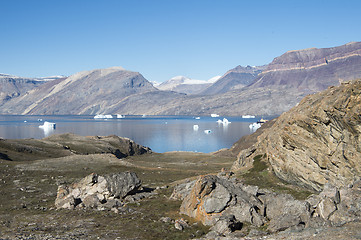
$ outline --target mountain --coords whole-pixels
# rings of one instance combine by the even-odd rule
[[[207,95],[198,93],[197,87],[204,86],[202,82],[183,77],[177,77],[164,83],[163,87],[168,84],[167,90],[160,90],[156,88],[139,73],[129,71],[119,67],[115,68],[101,69],[77,73],[65,79],[58,79],[47,82],[29,90],[18,85],[20,93],[9,94],[9,90],[5,91],[0,107],[0,114],[101,114],[108,113],[162,115],[208,115],[212,113],[235,116],[247,114],[258,115],[279,115],[295,106],[305,96],[325,89],[329,86],[335,86],[348,80],[361,78],[361,42],[355,42],[338,47],[319,49],[315,48],[288,52],[274,59],[269,65],[262,67],[243,67],[239,66],[229,71],[208,89],[214,93]],[[240,76],[241,82],[235,82],[236,76]],[[6,80],[2,85],[7,86]],[[256,79],[252,80],[257,75]]]
[[[137,93],[157,90],[139,73],[128,71],[120,67],[115,67],[111,68],[94,70],[77,73],[67,78],[48,82],[30,91],[26,94],[17,98],[10,102],[5,104],[1,108],[3,113],[38,114],[90,114],[107,113],[107,109],[114,105],[118,104],[122,99],[130,95]]]
[[[180,93],[193,94],[197,94],[201,92],[205,89],[210,86],[216,81],[219,79],[219,76],[214,77],[208,80],[209,81],[191,79],[187,77],[181,76],[176,76],[164,82],[157,86],[158,89],[163,90],[174,91]]]
[[[255,140],[254,144],[248,148],[240,151],[238,155],[238,159],[233,166],[234,170],[252,167],[255,156],[264,156],[263,160],[269,164],[273,172],[280,178],[288,182],[320,191],[323,185],[327,183],[337,186],[346,186],[361,176],[361,150],[360,146],[361,124],[361,79],[350,82],[344,83],[337,87],[330,87],[325,91],[305,97],[298,105],[271,122]],[[232,147],[237,149],[241,141]]]
[[[342,46],[330,48],[319,49],[315,48],[288,52],[279,57],[276,57],[256,79],[248,86],[220,94],[203,96],[190,96],[178,103],[171,102],[164,107],[165,111],[159,114],[184,114],[201,115],[215,113],[223,115],[241,115],[245,114],[260,115],[279,115],[296,105],[304,97],[309,94],[315,93],[325,89],[330,86],[336,86],[345,81],[361,78],[361,42],[354,42]],[[220,78],[215,84],[221,81]]]
[[[248,66],[244,67],[238,66],[228,71],[213,84],[199,94],[209,95],[216,94],[225,93],[232,90],[240,89],[253,83],[257,76],[267,67],[265,66],[256,67]]]
[[[40,86],[41,85],[49,81],[66,78],[63,76],[57,76],[42,78],[26,78],[4,74],[0,74],[0,105],[1,105],[10,100],[24,94],[29,91]]]
[[[286,89],[293,89],[307,93],[311,93],[324,90],[329,86],[334,86],[346,81],[353,80],[361,77],[361,42],[352,42],[342,46],[319,49],[315,48],[293,51],[289,51],[273,60],[250,87],[255,88],[261,87],[268,88],[277,89],[281,88]]]

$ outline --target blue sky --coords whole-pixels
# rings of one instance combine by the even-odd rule
[[[288,1],[196,0],[62,0],[0,0],[0,72],[25,77],[35,77],[55,75],[70,75],[80,71],[117,66],[121,66],[129,70],[140,72],[147,80],[162,82],[177,75],[183,75],[191,78],[205,80],[217,75],[223,75],[226,71],[239,65],[262,65],[270,63],[273,59],[287,51],[315,47],[322,48],[342,45],[352,41],[361,41],[361,0],[325,1],[318,0],[308,1]]]

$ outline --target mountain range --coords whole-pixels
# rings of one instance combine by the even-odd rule
[[[156,88],[138,72],[133,72],[120,67],[116,67],[80,72],[68,77],[57,77],[50,80],[33,79],[16,77],[4,74],[0,75],[0,114],[135,114],[160,115],[207,115],[213,113],[224,115],[242,115],[246,114],[261,115],[278,115],[288,110],[294,106],[305,96],[353,79],[361,78],[361,42],[353,42],[342,46],[322,49],[313,48],[309,49],[290,51],[276,58],[268,65],[256,67],[248,66],[244,67],[240,66],[230,70],[212,84],[208,81],[198,81],[183,77],[174,78]]]

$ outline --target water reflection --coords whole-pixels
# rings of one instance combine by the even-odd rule
[[[240,117],[227,117],[230,123],[226,124],[216,122],[219,118],[203,117],[197,119],[190,117],[169,116],[159,117],[126,116],[119,119],[94,119],[93,116],[0,116],[0,137],[7,138],[42,138],[54,134],[69,133],[73,133],[85,136],[99,136],[116,135],[129,138],[140,144],[150,147],[156,152],[177,151],[187,151],[210,152],[216,151],[222,148],[228,148],[241,137],[250,133],[249,125],[258,119],[243,119]],[[56,129],[48,128],[40,129],[39,126],[42,122],[37,121],[40,118],[44,121],[56,123]],[[204,130],[211,130],[210,134],[206,134]]]

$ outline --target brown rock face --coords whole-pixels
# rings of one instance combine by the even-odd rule
[[[329,86],[333,86],[338,85],[343,82],[353,80],[361,76],[361,42],[354,42],[336,47],[319,49],[315,48],[293,51],[289,51],[282,55],[276,58],[268,65],[266,70],[261,73],[251,88],[262,87],[277,89],[281,88],[290,89],[296,89],[305,93],[311,93],[324,90]]]
[[[305,97],[298,106],[281,115],[270,128],[265,130],[258,138],[257,142],[251,147],[240,152],[237,160],[233,166],[233,170],[252,165],[254,155],[266,153],[273,170],[281,179],[320,191],[325,183],[330,183],[337,186],[344,186],[351,183],[354,179],[361,176],[361,119],[360,115],[361,109],[361,79],[353,82],[343,84],[338,87],[331,87],[323,92]]]

